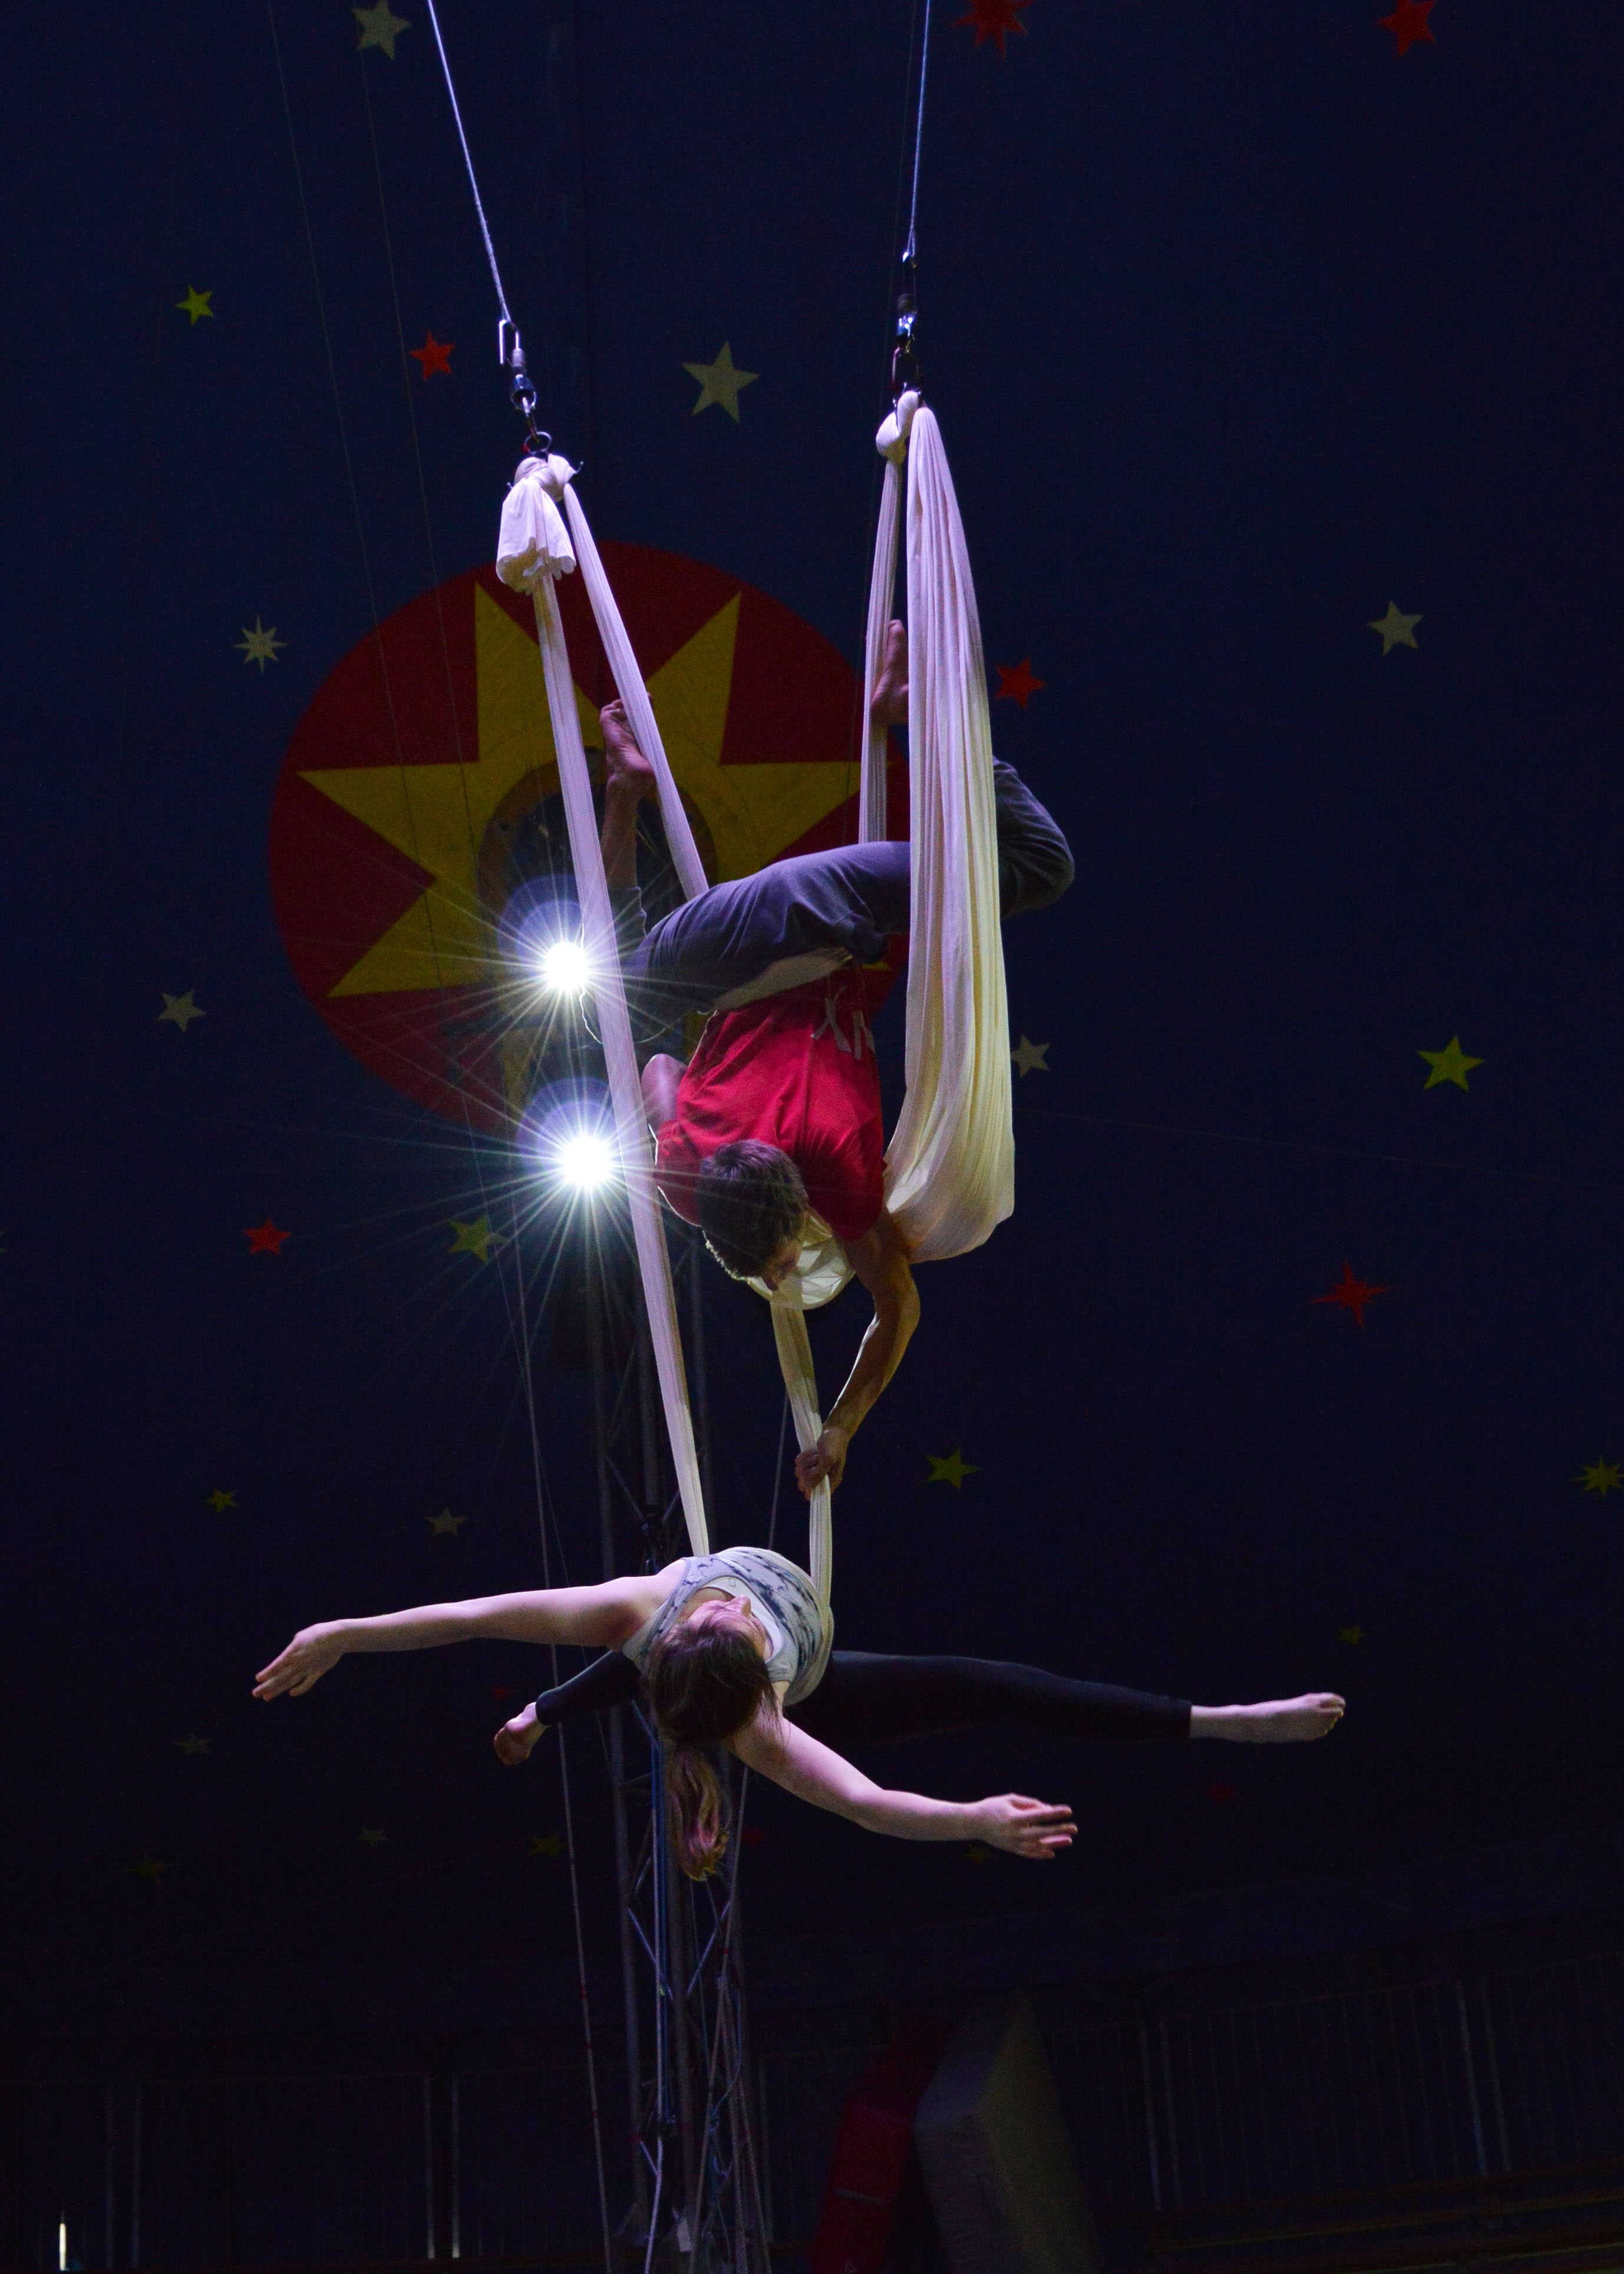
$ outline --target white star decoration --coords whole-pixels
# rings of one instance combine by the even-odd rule
[[[262,676],[266,662],[279,660],[278,650],[286,644],[278,638],[276,628],[264,628],[258,613],[253,629],[243,628],[243,638],[233,645],[244,651],[244,664],[258,662]]]

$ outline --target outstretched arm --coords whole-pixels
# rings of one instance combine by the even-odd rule
[[[782,1718],[761,1716],[729,1742],[731,1750],[747,1765],[808,1802],[844,1816],[872,1831],[910,1840],[984,1842],[1035,1860],[1051,1860],[1075,1838],[1076,1827],[1071,1810],[1011,1793],[966,1804],[943,1801],[910,1792],[880,1788],[837,1752]]]
[[[844,1389],[827,1418],[816,1447],[798,1456],[795,1476],[801,1490],[809,1498],[816,1485],[826,1475],[834,1487],[840,1483],[850,1440],[897,1369],[918,1323],[920,1306],[906,1246],[891,1217],[883,1209],[873,1228],[859,1239],[846,1243],[846,1254],[856,1276],[874,1298],[875,1311]]]
[[[303,1630],[257,1676],[254,1694],[263,1698],[304,1694],[342,1656],[352,1652],[389,1652],[421,1649],[477,1638],[615,1645],[634,1633],[661,1598],[657,1582],[631,1577],[590,1586],[512,1593],[409,1609],[379,1616],[321,1623]]]

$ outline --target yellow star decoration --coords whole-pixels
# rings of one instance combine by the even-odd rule
[[[465,1253],[473,1254],[482,1265],[489,1261],[493,1249],[503,1244],[501,1239],[492,1231],[488,1217],[483,1216],[472,1223],[465,1224],[454,1219],[447,1222],[455,1235],[453,1244],[447,1253],[452,1254]]]
[[[711,404],[719,404],[737,424],[741,421],[737,398],[741,389],[756,380],[760,374],[738,369],[733,362],[730,343],[725,342],[712,364],[688,362],[682,367],[701,383],[701,392],[693,408],[695,416]]]
[[[1407,614],[1398,610],[1395,604],[1390,600],[1384,618],[1372,621],[1368,627],[1381,636],[1384,657],[1398,644],[1415,650],[1418,644],[1414,636],[1414,628],[1422,619],[1419,614]]]
[[[1483,1065],[1485,1060],[1462,1054],[1458,1035],[1453,1037],[1446,1049],[1440,1051],[1421,1050],[1417,1052],[1432,1069],[1423,1088],[1428,1089],[1445,1082],[1451,1082],[1466,1091],[1469,1087],[1466,1079],[1467,1073]]]
[[[198,1757],[208,1754],[212,1745],[208,1739],[196,1736],[190,1736],[176,1742],[177,1748],[190,1758]]]
[[[360,52],[373,47],[379,47],[391,61],[395,59],[395,39],[401,32],[410,27],[409,20],[393,15],[387,0],[379,0],[379,4],[368,8],[352,7],[351,11],[359,27],[357,46]]]
[[[266,663],[278,661],[280,650],[288,644],[279,639],[276,628],[264,628],[260,617],[257,612],[254,628],[243,627],[243,638],[232,645],[243,651],[244,664],[258,663],[262,678]]]
[[[944,1457],[926,1456],[929,1469],[927,1482],[944,1482],[960,1490],[966,1476],[979,1472],[978,1466],[963,1462],[959,1449],[956,1448],[950,1456]]]
[[[211,305],[212,290],[199,291],[196,287],[189,287],[185,298],[174,305],[177,310],[188,313],[190,328],[193,328],[201,318],[214,319],[214,312]]]
[[[161,990],[165,1007],[157,1016],[155,1023],[174,1023],[184,1034],[190,1022],[207,1014],[193,1000],[193,990],[187,990],[184,995],[177,997]]]
[[[1351,1626],[1344,1627],[1338,1630],[1338,1640],[1345,1644],[1357,1645],[1365,1638],[1365,1631],[1360,1625],[1356,1624]]]
[[[132,1872],[147,1879],[154,1886],[161,1885],[163,1874],[170,1866],[156,1858],[148,1851],[144,1850],[140,1856],[129,1868]]]
[[[424,892],[332,988],[335,998],[476,984],[485,980],[495,937],[477,893],[477,850],[500,806],[529,777],[537,776],[538,798],[556,793],[558,779],[540,654],[534,638],[481,588],[474,595],[479,756],[474,763],[370,766],[312,770],[302,778],[418,865],[430,879]],[[853,787],[846,762],[721,765],[739,616],[736,594],[650,677],[648,690],[674,775],[710,834],[718,883],[749,874],[764,865],[841,802]],[[577,688],[576,704],[588,745],[602,747],[596,711]]]
[[[1011,1054],[1019,1074],[1023,1077],[1033,1070],[1049,1071],[1047,1063],[1047,1050],[1049,1044],[1032,1042],[1022,1033],[1019,1046]]]
[[[469,1520],[466,1517],[455,1516],[447,1507],[436,1516],[425,1518],[435,1536],[457,1536],[461,1527]]]
[[[386,1841],[387,1834],[382,1827],[363,1827],[357,1836],[359,1843],[367,1845],[371,1849],[374,1849]]]
[[[227,1491],[216,1487],[207,1496],[208,1503],[217,1514],[238,1508],[236,1490]]]
[[[531,1835],[530,1839],[530,1852],[531,1856],[555,1859],[564,1852],[564,1841],[556,1833],[542,1835]]]
[[[966,1862],[975,1865],[981,1865],[991,1860],[994,1850],[984,1843],[972,1842],[967,1845],[964,1852]]]
[[[1608,1464],[1599,1458],[1596,1464],[1584,1465],[1573,1481],[1581,1483],[1585,1492],[1594,1492],[1603,1496],[1610,1490],[1624,1488],[1624,1480],[1621,1477],[1620,1464]]]

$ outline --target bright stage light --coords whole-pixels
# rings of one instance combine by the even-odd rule
[[[584,1196],[600,1190],[613,1178],[616,1165],[613,1148],[607,1134],[601,1129],[578,1128],[559,1139],[553,1148],[553,1168],[560,1183]]]
[[[583,943],[576,937],[559,937],[550,941],[538,957],[538,968],[543,985],[554,995],[579,995],[586,990],[590,976],[590,964]]]

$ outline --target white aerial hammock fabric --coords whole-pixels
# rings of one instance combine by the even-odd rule
[[[1014,1205],[1011,1098],[987,691],[973,580],[950,473],[935,417],[906,392],[876,438],[888,461],[871,582],[865,663],[866,738],[860,797],[862,841],[885,836],[887,730],[871,723],[872,699],[891,617],[905,463],[909,678],[912,925],[907,994],[906,1097],[887,1154],[886,1202],[915,1261],[941,1260],[981,1244]],[[530,456],[522,464],[504,506],[497,568],[506,582],[533,598],[588,954],[591,959],[619,1143],[678,1481],[694,1552],[704,1553],[708,1540],[671,1278],[623,984],[554,581],[580,565],[611,671],[640,748],[654,767],[665,833],[685,898],[707,884],[642,677],[564,459]],[[801,1266],[771,1298],[775,1338],[801,1449],[816,1446],[822,1425],[805,1312],[838,1293],[851,1269],[836,1241],[804,1250]],[[811,1577],[826,1603],[831,1578],[831,1490],[821,1483],[811,1506]]]
[[[557,456],[525,457],[504,504],[497,566],[505,583],[531,594],[582,915],[583,947],[590,965],[614,1114],[615,1127],[677,1480],[693,1554],[708,1553],[709,1539],[667,1250],[656,1188],[636,1060],[574,687],[554,581],[575,569],[577,555],[558,507],[566,493],[586,582],[612,671],[643,750],[655,767],[673,854],[688,895],[704,888],[705,879],[630,647],[579,504],[568,486],[574,470]]]
[[[906,1096],[886,1156],[885,1202],[915,1261],[947,1259],[983,1243],[1013,1209],[1012,1096],[999,896],[989,715],[977,608],[963,529],[936,419],[908,390],[880,428],[876,443],[887,460],[871,580],[865,651],[864,717],[868,723],[860,796],[861,841],[885,838],[887,727],[873,719],[872,704],[891,613],[905,464],[909,653],[911,924],[906,1004]],[[771,1296],[775,1336],[801,1449],[811,1449],[822,1430],[817,1389],[804,1313],[838,1294],[851,1273],[843,1254],[834,1243],[802,1254],[801,1267]]]

